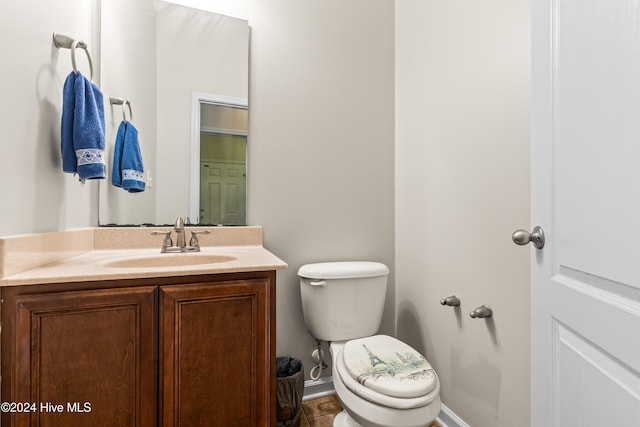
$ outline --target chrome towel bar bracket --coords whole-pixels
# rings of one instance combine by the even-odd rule
[[[62,48],[71,49],[71,58],[73,70],[76,74],[78,71],[75,58],[75,50],[79,47],[85,50],[89,64],[90,68],[90,81],[94,80],[93,79],[93,65],[91,57],[88,48],[87,44],[83,41],[74,39],[68,36],[60,34],[54,32],[52,37],[54,46],[59,49]]]
[[[62,48],[71,49],[72,43],[76,40],[68,36],[53,32],[53,41],[54,45],[58,48]],[[78,40],[78,45],[76,46],[84,49],[87,49],[87,44],[83,41]]]

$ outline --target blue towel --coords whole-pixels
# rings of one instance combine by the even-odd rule
[[[88,179],[102,179],[106,177],[106,167],[104,159],[105,126],[103,96],[98,87],[77,71],[75,79],[75,103],[73,123],[73,144],[77,160],[77,171],[81,181]]]
[[[75,73],[71,72],[66,78],[63,89],[63,101],[61,127],[61,149],[62,155],[63,171],[69,173],[77,173],[77,161],[75,151],[73,144],[73,129],[75,102]]]
[[[121,165],[122,171],[122,188],[132,193],[145,191],[144,171],[137,130],[129,121],[126,128],[123,152]]]
[[[112,179],[113,186],[121,187],[131,193],[141,192],[145,190],[144,173],[143,163],[138,138],[138,131],[132,123],[123,121],[119,126],[114,151]]]
[[[127,122],[123,121],[122,120],[118,128],[115,142],[114,151],[111,179],[114,186],[118,187],[122,187],[122,172],[121,167],[122,157],[124,146],[125,133],[126,129]]]

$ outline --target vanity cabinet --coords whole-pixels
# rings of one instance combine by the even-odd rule
[[[275,271],[93,282],[1,287],[2,307],[1,353],[2,361],[2,402],[13,402],[15,412],[2,412],[2,426],[108,427],[119,426],[145,427],[242,426],[275,426]]]

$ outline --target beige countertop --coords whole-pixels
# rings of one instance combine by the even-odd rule
[[[202,247],[199,253],[171,253],[161,254],[159,248],[147,249],[97,250],[32,269],[0,279],[0,286],[9,286],[69,282],[161,277],[191,275],[274,270],[286,268],[287,264],[260,245],[248,246],[224,246]]]
[[[210,228],[211,235],[203,235],[200,239],[201,251],[193,253],[160,253],[162,236],[151,236],[151,231],[164,228],[104,228],[84,229],[26,235],[0,237],[0,286],[12,286],[38,284],[161,277],[274,270],[287,268],[287,264],[263,247],[262,230],[259,226]]]

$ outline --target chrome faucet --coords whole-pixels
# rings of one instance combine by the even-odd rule
[[[186,243],[185,232],[185,220],[181,217],[177,217],[174,228],[176,235],[176,244],[174,247],[171,237],[171,231],[152,231],[151,235],[164,235],[165,237],[162,244],[161,253],[173,253],[196,252],[200,252],[200,247],[197,234],[210,234],[210,231],[206,230],[191,230],[191,238],[188,246]]]
[[[182,249],[186,248],[186,243],[184,225],[184,221],[182,217],[178,217],[176,220],[174,227],[174,230],[176,234],[176,246]]]

